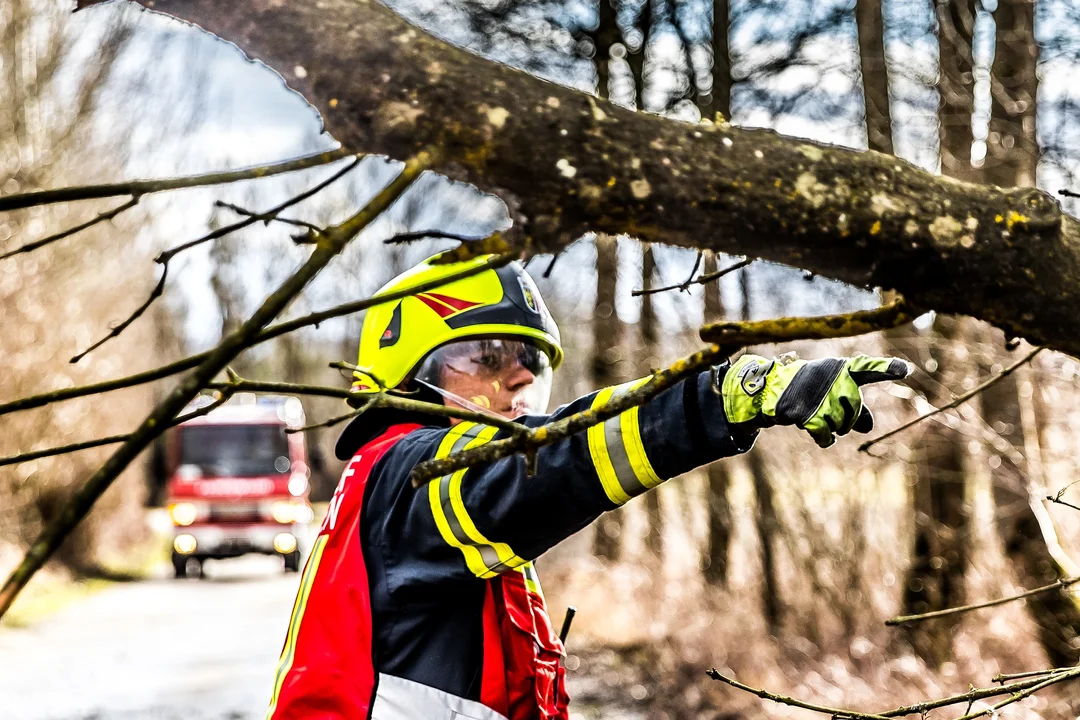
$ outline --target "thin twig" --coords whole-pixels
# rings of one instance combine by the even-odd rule
[[[930,411],[879,436],[862,443],[858,448],[860,452],[866,452],[875,445],[929,418],[958,407],[1003,379],[1030,361],[1043,350],[1043,345],[1035,348],[1022,358],[968,392],[957,397],[947,404]]]
[[[1062,505],[1078,511],[1080,511],[1080,507],[1072,503],[1065,501],[1061,499],[1057,496],[1046,496],[1046,499],[1054,503]]]
[[[185,377],[152,411],[132,434],[94,474],[81,486],[59,513],[41,532],[0,590],[0,618],[8,610],[22,589],[55,552],[118,476],[166,427],[177,414],[239,354],[252,345],[261,330],[291,303],[307,286],[346,246],[350,241],[380,215],[406,191],[430,162],[430,154],[422,153],[419,157],[409,161],[401,172],[362,209],[339,225],[329,228],[306,261],[285,280],[236,331],[225,337],[195,369]]]
[[[146,300],[124,320],[112,327],[107,334],[87,348],[69,359],[69,363],[77,363],[88,354],[104,344],[109,340],[120,335],[123,331],[145,313],[154,301],[163,294],[168,272],[168,263],[162,267],[161,275],[157,283]]]
[[[357,157],[354,161],[333,175],[272,209],[263,213],[251,213],[247,219],[215,230],[197,239],[162,252],[154,261],[162,266],[162,275],[148,299],[126,319],[111,329],[109,333],[85,350],[71,358],[69,362],[76,363],[88,354],[111,339],[116,337],[147,311],[152,303],[162,296],[171,260],[178,254],[208,241],[216,239],[249,226],[260,221],[268,222],[276,218],[279,212],[317,193],[343,176],[356,167],[361,160]],[[322,229],[312,226],[316,233],[321,233]]]
[[[463,242],[474,242],[486,239],[490,235],[465,235],[447,232],[439,230],[426,230],[403,233],[398,233],[391,237],[384,240],[384,244],[403,244],[420,240],[429,239],[446,239],[457,240]]]
[[[687,291],[692,284],[705,284],[745,267],[754,262],[755,258],[747,258],[728,267],[710,273],[704,274],[696,278],[689,278],[680,284],[656,288],[633,290],[632,296],[639,296],[652,294],[674,290]]]
[[[124,442],[131,438],[132,433],[125,433],[111,436],[28,452],[0,458],[0,466],[12,465],[52,456],[62,455],[111,444]],[[167,427],[173,427],[197,417],[203,416],[227,402],[235,390],[226,389],[221,392],[220,396],[211,403],[187,414],[170,421]]]
[[[235,213],[240,215],[258,220],[263,220],[264,224],[268,224],[272,221],[304,228],[312,231],[316,233],[320,233],[325,229],[312,223],[297,219],[277,216],[271,217],[264,217],[267,213],[258,213],[229,202],[218,200],[215,205],[222,208],[230,210]]]
[[[1080,667],[1068,672],[1057,674],[1037,684],[1014,693],[1009,697],[994,705],[974,713],[968,713],[955,720],[970,720],[989,715],[993,715],[1003,707],[1013,704],[1046,688],[1058,683],[1077,678],[1080,674]]]
[[[359,165],[361,160],[361,156],[355,156],[353,161],[326,179],[314,185],[307,190],[262,213],[253,214],[238,222],[214,230],[200,237],[164,251],[155,258],[155,263],[166,264],[176,255],[198,245],[217,239],[250,226],[260,221],[267,221],[276,218],[279,213],[292,206],[316,194],[348,173]]]
[[[484,262],[440,278],[421,283],[409,288],[379,294],[360,300],[347,303],[267,327],[256,335],[252,345],[262,343],[305,327],[316,326],[329,319],[354,314],[380,304],[392,302],[494,269],[507,265],[517,256],[513,253],[505,252],[493,256]],[[163,366],[124,377],[92,384],[57,390],[14,400],[0,405],[0,415],[44,406],[56,402],[103,393],[135,386],[166,378],[197,366],[208,358],[211,350],[187,357]]]
[[[1049,669],[1037,670],[1014,673],[996,675],[992,678],[992,682],[1003,683],[1015,680],[1038,677],[1039,678],[1046,676],[1068,671],[1074,668],[1051,668]]]
[[[970,707],[976,701],[1028,689],[1042,683],[1042,678],[1038,677],[996,687],[976,688],[972,687],[966,692],[952,696],[920,702],[878,713],[883,716],[891,718],[917,714],[925,716],[929,711],[965,702],[969,704],[965,714],[970,712]]]
[[[79,186],[0,196],[0,211],[9,211],[62,202],[130,195],[137,196],[171,190],[201,186],[232,183],[243,180],[263,178],[328,164],[353,154],[344,148],[311,155],[281,162],[227,171],[180,177],[150,180],[140,180],[110,184]]]
[[[137,205],[139,201],[139,196],[133,196],[130,200],[81,224],[39,240],[27,243],[12,250],[0,254],[0,261],[16,255],[29,252],[63,239],[73,235],[95,225],[112,219],[127,210]]]
[[[1062,196],[1074,198],[1080,198],[1080,193],[1067,189],[1061,189],[1057,192]]]
[[[1061,579],[1060,581],[1013,595],[993,600],[918,614],[895,617],[885,621],[886,626],[897,626],[909,624],[1001,605],[1053,590],[1070,586],[1080,581],[1080,577]]]
[[[791,706],[800,708],[841,718],[851,718],[857,720],[886,720],[886,716],[866,713],[850,710],[819,705],[796,699],[749,686],[727,676],[712,668],[706,673],[711,679],[723,682],[735,688],[755,695],[761,698]]]

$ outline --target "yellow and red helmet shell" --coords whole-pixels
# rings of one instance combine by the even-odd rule
[[[518,261],[499,268],[490,268],[468,277],[395,301],[377,305],[367,310],[361,334],[353,392],[368,393],[396,387],[405,381],[431,351],[448,342],[470,338],[503,337],[530,339],[548,353],[553,368],[558,368],[563,356],[558,328],[531,278]],[[491,255],[480,256],[464,262],[439,263],[437,254],[396,277],[379,290],[380,294],[404,290],[487,263]]]

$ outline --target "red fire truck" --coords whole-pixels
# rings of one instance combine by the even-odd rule
[[[255,553],[282,556],[287,573],[300,570],[299,542],[304,528],[314,517],[309,501],[310,471],[303,433],[286,433],[287,428],[300,428],[304,423],[304,410],[297,397],[238,395],[206,415],[182,424],[166,433],[164,451],[167,506],[174,528],[172,561],[176,577],[201,576],[203,561]],[[207,404],[210,399],[201,399],[188,410]]]

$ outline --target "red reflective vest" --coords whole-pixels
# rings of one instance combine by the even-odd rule
[[[305,567],[277,672],[268,718],[272,720],[296,719],[449,720],[551,720],[568,718],[565,672],[561,660],[565,650],[551,623],[532,564],[477,583],[484,583],[483,599],[476,609],[482,616],[483,649],[479,698],[466,698],[402,677],[380,672],[377,633],[372,621],[372,597],[364,551],[362,519],[366,486],[373,467],[393,445],[420,425],[396,425],[361,448],[347,465]],[[469,658],[433,657],[433,663],[467,663]]]

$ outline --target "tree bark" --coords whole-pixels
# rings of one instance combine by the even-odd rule
[[[875,151],[890,154],[894,153],[887,68],[884,47],[884,27],[880,0],[856,0],[856,21],[858,34],[868,148]]]
[[[619,383],[618,364],[622,325],[616,311],[616,288],[618,261],[618,243],[614,236],[599,234],[595,240],[596,252],[597,290],[592,324],[593,330],[593,356],[591,370],[593,386],[598,389]],[[596,556],[609,561],[617,561],[620,553],[622,528],[622,509],[603,514],[595,525],[594,545],[593,551]]]
[[[980,317],[1014,334],[1073,353],[1080,347],[1080,222],[1062,215],[1059,205],[1044,192],[978,186],[935,177],[891,156],[853,151],[720,124],[687,124],[621,108],[455,48],[413,27],[380,3],[332,0],[316,3],[285,3],[275,0],[225,3],[212,0],[154,0],[154,9],[197,24],[273,67],[321,112],[328,130],[347,147],[405,158],[419,148],[439,148],[437,170],[500,193],[525,236],[540,250],[559,249],[586,231],[633,234],[641,239],[764,257],[858,285],[897,289],[916,305]]]
[[[707,465],[707,521],[708,533],[703,561],[703,574],[705,581],[711,585],[726,586],[728,579],[728,560],[733,530],[733,519],[727,493],[731,483],[731,477],[728,462],[723,460]],[[725,313],[719,280],[704,285],[705,319],[707,323],[725,320]],[[718,268],[718,261],[715,254],[707,252],[703,273],[715,272]]]

